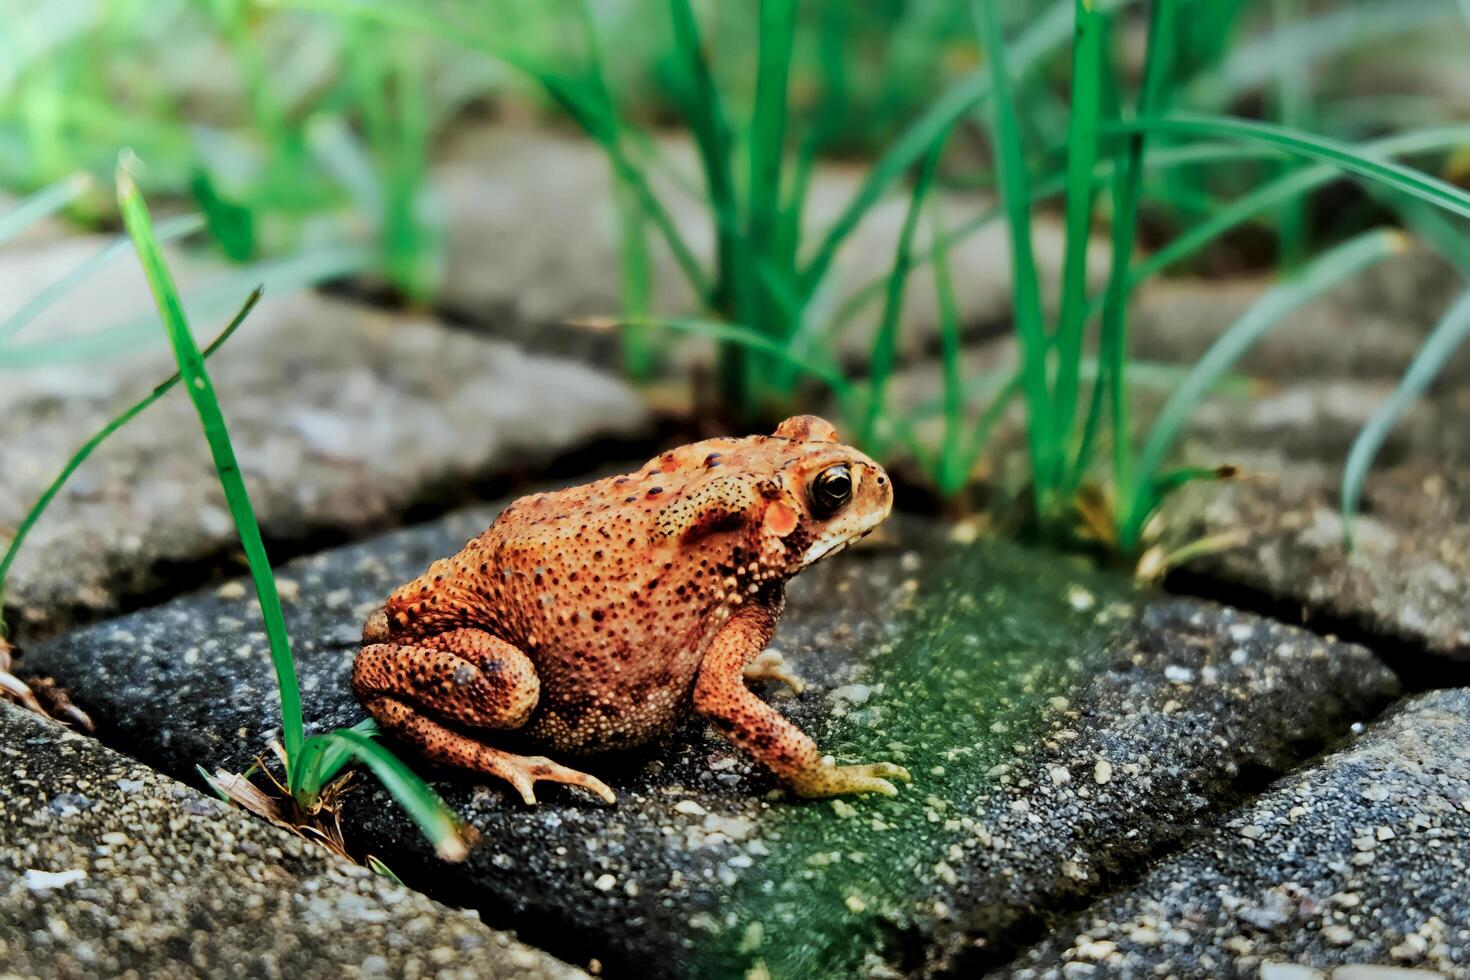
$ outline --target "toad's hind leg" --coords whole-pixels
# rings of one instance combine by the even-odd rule
[[[353,692],[385,731],[414,748],[429,761],[497,776],[510,782],[529,805],[535,803],[534,782],[560,782],[585,788],[610,803],[616,800],[611,790],[598,779],[557,764],[543,757],[524,757],[495,749],[449,725],[503,730],[521,727],[530,717],[539,699],[540,685],[533,663],[519,649],[482,631],[465,629],[416,640],[413,644],[371,643],[361,650],[353,667]]]
[[[499,750],[441,724],[404,701],[390,697],[380,697],[367,705],[369,711],[384,729],[410,745],[428,760],[448,766],[481,772],[504,779],[514,787],[529,806],[537,803],[533,785],[539,781],[556,782],[585,788],[608,803],[616,803],[615,794],[606,784],[592,776],[566,767],[540,756],[525,757]]]

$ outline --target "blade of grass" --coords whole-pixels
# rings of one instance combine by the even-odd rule
[[[108,422],[77,450],[32,506],[18,526],[0,561],[0,612],[3,612],[5,587],[10,569],[29,533],[72,475],[106,439],[165,395],[181,380],[181,374],[176,372],[151,390],[148,394]],[[245,319],[258,301],[262,293],[258,287],[249,296],[240,310],[226,327],[201,353],[201,359],[207,359],[220,349]]]
[[[760,0],[758,29],[759,41],[756,92],[750,132],[749,249],[757,255],[768,256],[774,251],[782,184],[781,178],[787,125],[787,92],[796,22],[796,3],[792,0]],[[762,303],[754,308],[758,318],[754,326],[760,327],[768,318],[769,312]]]
[[[1306,65],[1287,45],[1287,33],[1283,27],[1299,18],[1301,6],[1300,0],[1272,0],[1273,37],[1275,41],[1278,66],[1276,94],[1277,112],[1282,126],[1298,130],[1307,127],[1310,108]],[[1279,260],[1288,270],[1297,267],[1304,258],[1306,250],[1306,217],[1303,199],[1298,197],[1287,202],[1279,212],[1278,222]]]
[[[352,753],[349,745],[341,740],[333,740],[321,755],[315,778],[318,789],[331,781],[352,760]],[[375,720],[370,717],[353,726],[352,729],[372,738],[379,737],[381,733]]]
[[[836,220],[831,224],[813,255],[801,273],[801,293],[809,294],[826,274],[840,247],[886,190],[926,153],[931,145],[958,121],[979,107],[992,92],[993,74],[983,68],[955,82],[881,155]],[[1010,48],[1011,77],[1020,77],[1038,61],[1065,43],[1072,34],[1072,0],[1057,0]],[[1122,7],[1129,0],[1099,0],[1097,7],[1103,11]]]
[[[1094,9],[1093,0],[1076,0],[1074,15],[1076,37],[1074,41],[1066,177],[1065,238],[1061,296],[1057,334],[1057,359],[1055,437],[1061,441],[1069,437],[1078,395],[1078,368],[1081,358],[1086,297],[1088,247],[1090,243],[1094,186],[1093,175],[1097,160],[1102,85],[1104,29],[1103,16]]]
[[[1445,0],[1386,0],[1376,3],[1355,2],[1278,27],[1259,39],[1235,46],[1216,72],[1201,75],[1189,84],[1186,101],[1190,105],[1224,106],[1249,91],[1268,84],[1279,73],[1281,52],[1289,52],[1292,59],[1305,66],[1341,57],[1343,52],[1356,46],[1383,45],[1397,37],[1433,26],[1455,14]]]
[[[993,96],[990,129],[996,148],[996,165],[1003,203],[1007,212],[1012,268],[1013,316],[1021,354],[1023,384],[1029,419],[1028,437],[1033,469],[1033,487],[1038,515],[1049,510],[1055,478],[1056,437],[1046,366],[1048,346],[1043,324],[1038,275],[1031,238],[1029,177],[1026,170],[1019,123],[1006,62],[1006,49],[994,0],[976,0],[971,9],[989,62]]]
[[[1272,147],[1219,144],[1197,144],[1147,150],[1143,165],[1146,172],[1191,164],[1225,162],[1278,156],[1283,152]],[[888,280],[885,274],[871,279],[845,299],[831,317],[831,333],[835,335],[845,329],[862,309],[883,295]],[[948,236],[951,246],[972,236],[1005,213],[1004,205],[995,205],[949,230]],[[1067,174],[1063,172],[1050,175],[1033,186],[1030,203],[1033,207],[1063,193],[1067,188]],[[1094,189],[1112,178],[1116,168],[1114,160],[1105,158],[1093,170]],[[931,248],[915,252],[914,265],[919,268],[933,259]],[[1097,312],[1101,304],[1088,306],[1083,321]],[[1338,175],[1333,168],[1322,168],[1328,179]]]
[[[1470,291],[1466,291],[1451,307],[1436,325],[1417,353],[1392,395],[1373,414],[1355,439],[1345,464],[1342,479],[1341,508],[1346,546],[1353,547],[1353,521],[1358,511],[1364,484],[1375,457],[1392,427],[1417,398],[1425,391],[1454,352],[1470,338]]]
[[[179,295],[156,239],[148,209],[130,171],[130,158],[124,156],[117,168],[117,199],[126,229],[134,243],[154,297],[182,377],[198,415],[248,563],[263,619],[282,704],[282,734],[288,760],[299,756],[304,736],[301,700],[284,617],[271,566],[228,431],[201,354],[191,334]]]
[[[716,250],[716,277],[708,305],[729,318],[754,324],[753,309],[749,306],[752,283],[740,243],[740,220],[732,169],[732,141],[723,104],[706,57],[699,28],[688,0],[670,0],[669,6],[677,59],[689,91],[683,102],[703,167],[709,204],[715,220]],[[722,399],[742,418],[751,412],[751,383],[743,348],[721,344],[718,356],[719,383]]]
[[[1131,496],[1134,477],[1127,383],[1127,312],[1131,285],[1128,276],[1135,240],[1145,138],[1140,132],[1129,136],[1122,165],[1114,172],[1111,241],[1111,265],[1102,307],[1100,353],[1104,374],[1096,384],[1075,459],[1065,480],[1068,494],[1078,486],[1091,461],[1091,443],[1099,427],[1103,400],[1108,401],[1108,413],[1112,424],[1113,478],[1116,500]],[[1150,115],[1164,103],[1172,73],[1172,61],[1178,9],[1177,0],[1157,0],[1150,16],[1142,87],[1138,97],[1137,114]]]
[[[1300,156],[1328,163],[1341,170],[1425,200],[1462,217],[1470,218],[1470,193],[1413,168],[1365,154],[1361,149],[1326,138],[1262,122],[1232,117],[1181,114],[1170,116],[1140,118],[1107,127],[1117,133],[1161,133],[1173,135],[1258,141],[1280,147]]]
[[[757,78],[749,135],[748,225],[741,243],[749,258],[745,261],[769,264],[778,257],[782,182],[788,110],[788,86],[796,25],[796,0],[759,0]],[[759,276],[746,275],[741,285],[750,292],[739,307],[747,324],[782,337],[790,336],[794,324]],[[774,374],[768,362],[754,365],[758,384]]]
[[[79,287],[83,281],[130,250],[132,246],[128,237],[120,235],[61,278],[44,289],[13,315],[0,323],[0,342],[8,339],[23,329],[37,317],[61,298]],[[190,235],[203,228],[205,223],[202,216],[193,214],[173,217],[159,222],[155,230],[156,238],[162,243]]]
[[[637,203],[633,193],[625,183],[619,182],[614,185],[620,231],[620,289],[623,314],[632,321],[623,334],[622,356],[624,370],[635,383],[644,383],[652,377],[655,352],[645,328],[635,322],[651,314],[652,271],[649,253],[644,213]]]
[[[948,255],[948,240],[939,208],[930,203],[930,225],[933,242],[934,274],[939,312],[939,327],[941,346],[942,384],[941,400],[944,425],[938,457],[938,467],[933,477],[941,497],[948,498],[961,489],[968,469],[962,465],[960,443],[964,421],[964,391],[962,373],[959,319]]]
[[[258,283],[275,296],[358,272],[370,267],[374,257],[371,250],[354,245],[320,250],[286,258],[255,263],[189,293],[186,303],[196,316],[212,316],[224,310],[241,295]],[[134,316],[86,335],[26,344],[0,345],[0,370],[87,359],[103,358],[136,351],[139,344],[159,329],[160,318],[155,311]]]
[[[89,174],[77,173],[62,179],[28,196],[17,205],[0,216],[0,243],[17,236],[37,223],[57,213],[88,190],[94,184]]]
[[[375,0],[371,4],[362,0],[261,0],[261,6],[299,9],[364,19],[377,23],[422,32],[475,51],[502,62],[536,82],[551,100],[561,107],[605,150],[618,177],[629,183],[696,293],[709,304],[712,286],[676,224],[643,175],[616,139],[618,127],[607,115],[612,108],[587,81],[567,78],[505,46],[499,38],[471,24],[456,23],[401,0]]]
[[[1159,501],[1151,482],[1188,418],[1219,377],[1231,369],[1238,359],[1289,313],[1371,265],[1405,249],[1406,238],[1398,230],[1382,229],[1365,233],[1317,257],[1304,268],[1299,276],[1268,291],[1239,319],[1225,330],[1201,357],[1165,403],[1150,430],[1139,456],[1137,472],[1144,477],[1126,500],[1119,498],[1124,509],[1119,534],[1120,547],[1129,552],[1138,546],[1143,525]]]
[[[464,860],[470,851],[466,830],[455,818],[435,792],[406,764],[363,732],[349,728],[335,730],[327,735],[313,737],[346,743],[352,754],[365,764],[409,815],[432,844],[441,860],[456,862]]]
[[[942,137],[933,146],[925,158],[915,182],[895,253],[883,315],[870,353],[868,398],[860,433],[860,445],[874,448],[875,454],[881,455],[881,448],[876,440],[878,421],[883,412],[887,385],[894,365],[899,321],[908,274],[912,244],[925,196],[933,182],[945,144]]]
[[[1254,217],[1269,211],[1292,196],[1305,193],[1340,177],[1341,172],[1331,165],[1320,165],[1299,170],[1266,185],[1227,206],[1207,220],[1195,226],[1141,262],[1130,272],[1130,286],[1134,287],[1166,268],[1197,252],[1210,242]],[[1360,151],[1386,155],[1403,155],[1445,149],[1470,142],[1470,126],[1453,126],[1420,132],[1400,134],[1360,145]],[[1089,316],[1102,306],[1100,297],[1089,305]]]

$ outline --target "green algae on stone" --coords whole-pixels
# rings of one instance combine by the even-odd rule
[[[968,806],[1025,744],[1037,738],[1061,693],[1105,666],[1112,641],[1131,618],[1129,582],[1090,570],[1083,564],[988,541],[967,547],[938,550],[916,563],[904,612],[855,695],[862,702],[833,723],[818,740],[840,763],[890,759],[906,764],[914,778],[896,797],[804,802],[774,809],[761,825],[761,836],[770,853],[737,884],[720,914],[700,920],[710,934],[698,957],[703,972],[733,976],[751,970],[774,977],[829,976],[856,972],[867,954],[893,942],[894,924],[907,918],[918,880],[956,876],[946,859],[957,836],[975,831]]]

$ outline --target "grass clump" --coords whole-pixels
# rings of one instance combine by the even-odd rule
[[[297,806],[308,815],[318,810],[325,787],[355,757],[374,772],[446,859],[457,860],[466,856],[468,844],[465,831],[430,788],[409,767],[370,737],[368,729],[342,729],[308,738],[305,734],[300,693],[282,607],[262,536],[202,354],[193,339],[179,295],[157,241],[148,209],[135,181],[127,158],[117,170],[118,205],[127,231],[136,248],[157,305],[183,381],[197,413],[247,561],[264,622],[282,706],[282,739],[288,791]]]

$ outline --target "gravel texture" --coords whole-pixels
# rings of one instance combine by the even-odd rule
[[[1341,750],[1276,782],[1268,791],[1229,814],[1212,833],[1154,867],[1136,885],[1093,906],[1003,973],[1019,980],[1083,976],[1234,976],[1284,980],[1331,976],[1336,980],[1470,975],[1470,848],[1470,689],[1433,691],[1407,700]]]
[[[1396,680],[1369,652],[1205,603],[1165,598],[1070,560],[973,537],[970,531],[896,517],[875,546],[850,552],[799,577],[775,645],[811,685],[800,698],[772,689],[768,697],[841,761],[900,760],[916,775],[897,798],[798,803],[696,719],[644,751],[584,763],[620,794],[614,809],[567,788],[546,788],[541,806],[527,810],[501,785],[452,776],[438,783],[450,803],[484,833],[484,842],[462,866],[440,864],[392,802],[371,782],[348,799],[343,823],[351,846],[381,855],[405,880],[438,898],[476,908],[564,958],[661,975],[739,976],[764,967],[774,976],[976,968],[1042,931],[1054,916],[1129,878],[1148,855],[1200,832],[1220,809],[1340,735],[1397,693]],[[195,763],[244,767],[278,725],[263,636],[245,586],[231,583],[77,632],[30,651],[31,668],[54,674],[97,719],[105,737],[176,775],[190,778]],[[288,564],[281,572],[312,727],[360,719],[345,682],[363,618],[387,591],[480,530],[494,510],[479,509]]]
[[[73,978],[108,976],[187,977],[391,976],[540,978],[586,976],[579,971],[482,924],[473,912],[453,910],[245,815],[80,736],[0,702],[0,755],[7,777],[0,781],[0,976]]]

